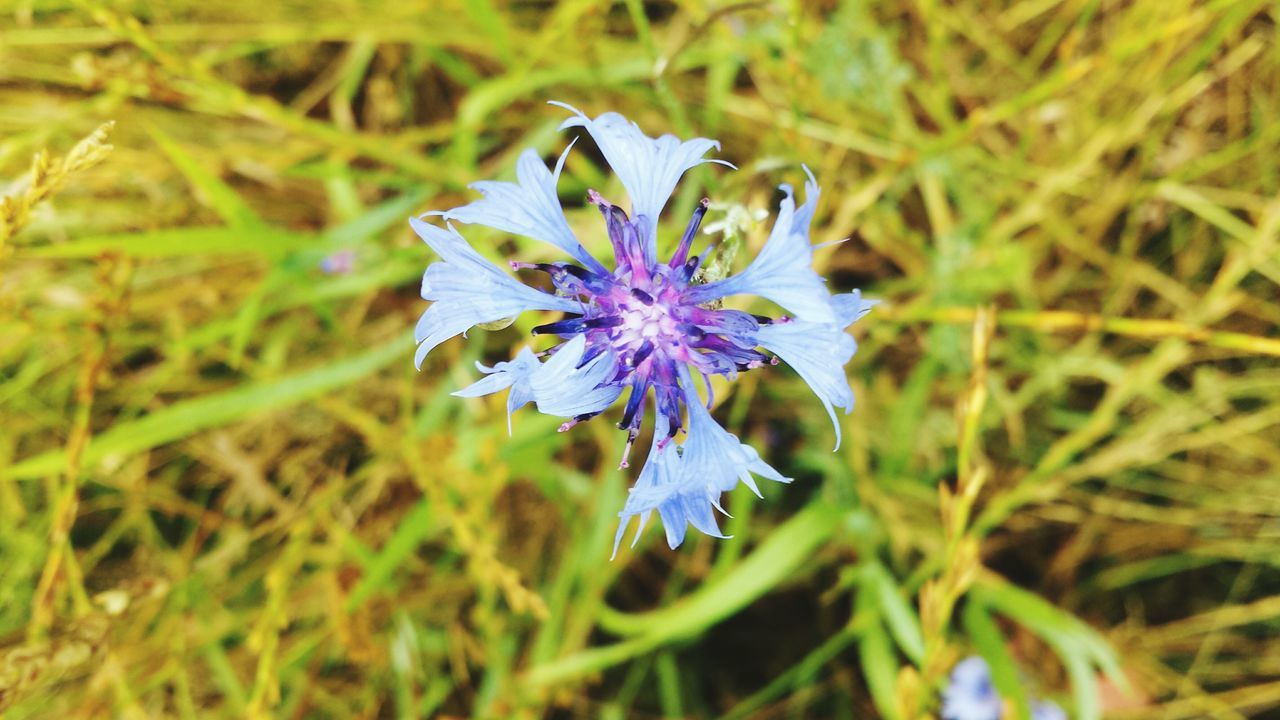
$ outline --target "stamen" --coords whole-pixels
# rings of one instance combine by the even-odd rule
[[[616,214],[621,215],[624,219],[621,229],[621,244],[626,258],[631,270],[633,283],[644,284],[648,283],[650,275],[638,231],[635,223],[625,221],[625,214],[614,207]]]
[[[700,266],[701,262],[701,256],[691,256],[685,263],[679,272],[681,276],[682,281],[686,283],[690,281]]]
[[[580,369],[605,352],[608,346],[602,344],[598,344],[589,347],[584,353],[575,368]]]
[[[654,298],[645,291],[638,288],[632,288],[630,292],[631,296],[638,300],[643,304],[647,306],[652,306],[654,302]]]
[[[586,330],[616,327],[624,322],[622,317],[614,315],[591,318],[576,318],[566,319],[534,327],[531,331],[532,335],[551,334],[570,335],[580,333]]]
[[[598,412],[577,415],[559,426],[558,432],[565,432],[578,424],[590,420],[601,413]]]
[[[604,208],[613,207],[598,191],[589,188],[587,192],[588,202],[592,204],[599,206],[603,209]]]
[[[686,323],[680,323],[677,328],[686,335],[690,342],[696,343],[701,341],[706,338],[707,334],[704,330],[692,324]]]
[[[624,319],[618,315],[610,315],[587,319],[583,324],[588,329],[596,329],[616,327],[624,323]]]
[[[611,279],[570,263],[532,263],[512,260],[509,264],[513,271],[526,270],[534,270],[547,273],[558,290],[570,294],[584,294],[588,291],[592,293],[603,294],[609,290]]]
[[[569,335],[580,333],[584,328],[586,321],[582,318],[574,318],[557,321],[534,327],[531,331],[532,335],[552,334]]]
[[[685,263],[693,240],[696,235],[709,204],[709,198],[703,198],[695,209],[684,235],[677,249],[668,264],[673,269],[678,267]]]
[[[658,412],[667,418],[668,422],[667,443],[683,428],[682,422],[680,404],[681,393],[677,387],[673,386],[659,387]]]
[[[655,344],[646,339],[644,342],[628,360],[628,364],[633,368],[641,364],[651,355],[655,348]]]
[[[625,469],[630,467],[628,458],[636,438],[637,438],[638,434],[634,432],[629,432],[619,465],[619,469]]]
[[[629,430],[633,433],[637,432],[649,384],[647,378],[633,377],[631,383],[631,391],[625,407],[622,419],[618,424],[619,429]]]
[[[585,281],[599,278],[596,274],[584,268],[570,264],[562,264],[559,269],[581,280]]]
[[[624,229],[629,223],[625,212],[605,201],[596,193],[592,202],[598,206],[606,223],[607,233],[612,244],[615,256],[619,264],[619,270],[630,267],[630,259],[625,244],[623,235]],[[593,197],[589,193],[589,198]]]

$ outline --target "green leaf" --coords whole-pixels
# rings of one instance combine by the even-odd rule
[[[788,669],[775,677],[763,688],[737,703],[733,708],[721,716],[721,720],[738,720],[757,716],[762,708],[776,699],[788,694],[814,685],[822,669],[849,646],[858,640],[857,634],[847,626],[841,631],[833,635],[803,658]]]
[[[789,572],[808,559],[806,554],[827,538],[834,529],[839,513],[835,508],[822,504],[813,504],[772,532],[764,543],[718,581],[702,587],[696,592],[665,608],[640,614],[626,614],[609,611],[602,614],[602,628],[619,635],[639,635],[656,632],[668,632],[671,627],[704,627],[732,614],[788,576]]]
[[[264,255],[268,257],[282,257],[290,251],[316,245],[319,236],[292,232],[264,226],[247,228],[215,227],[197,227],[173,228],[141,232],[90,236],[71,242],[40,246],[22,250],[22,255],[32,257],[57,258],[88,258],[111,252],[139,258],[248,253]]]
[[[1030,707],[1026,691],[1019,678],[1016,664],[1008,650],[1005,639],[984,606],[973,598],[966,603],[962,616],[962,620],[966,633],[990,668],[993,683],[1003,698],[1012,701],[1018,717],[1024,719],[1029,718]]]
[[[83,463],[87,467],[109,456],[126,456],[189,437],[199,432],[228,424],[253,413],[278,409],[324,393],[343,388],[397,360],[408,363],[411,338],[406,335],[351,358],[271,381],[248,384],[223,392],[182,401],[134,420],[116,425],[93,438],[83,454]],[[65,465],[65,449],[59,449],[22,460],[0,471],[0,479],[33,479],[59,472]]]
[[[440,528],[431,519],[431,508],[424,497],[400,520],[394,533],[384,546],[364,568],[364,572],[360,580],[348,596],[345,607],[347,612],[353,612],[377,591],[388,588],[396,571],[424,540]]]
[[[243,713],[248,700],[244,687],[233,666],[222,647],[220,641],[214,640],[203,647],[202,654],[209,671],[208,678],[214,686],[220,689],[231,711],[236,714]]]
[[[878,561],[870,560],[863,566],[863,589],[874,594],[881,614],[899,647],[919,668],[924,662],[925,645],[919,619],[914,608],[905,600],[892,576]]]
[[[179,169],[193,187],[219,216],[232,228],[241,229],[265,225],[258,214],[229,186],[218,177],[203,167],[176,142],[155,126],[148,126],[148,132],[159,147]]]
[[[873,593],[861,593],[857,595],[856,609],[860,641],[858,645],[861,668],[871,694],[873,702],[882,717],[888,720],[898,720],[900,716],[897,706],[896,684],[900,667],[898,659],[893,650],[892,644],[883,624],[877,597]]]
[[[379,204],[355,219],[328,229],[324,231],[323,238],[330,244],[344,246],[359,243],[381,232],[396,223],[403,223],[407,225],[409,216],[414,214],[429,193],[427,187],[420,187]]]
[[[1085,720],[1095,720],[1101,714],[1097,683],[1093,668],[1098,667],[1121,691],[1127,691],[1129,685],[1114,651],[1103,637],[1087,624],[1036,595],[1005,581],[987,576],[980,579],[971,592],[972,598],[1015,620],[1042,638],[1054,648],[1068,670],[1076,705],[1075,717]]]
[[[1056,642],[1046,638],[1062,658],[1071,682],[1075,713],[1074,717],[1084,720],[1100,720],[1102,715],[1099,689],[1090,651],[1069,638],[1062,638]]]
[[[641,614],[630,615],[604,609],[600,611],[601,627],[616,634],[631,635],[632,639],[611,645],[590,649],[534,667],[521,679],[526,686],[541,686],[597,672],[670,642],[696,635],[737,612],[791,576],[835,530],[842,515],[839,509],[817,502],[808,506],[770,534],[756,550],[721,578],[663,609]]]

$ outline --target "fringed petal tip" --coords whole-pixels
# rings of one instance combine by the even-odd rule
[[[445,211],[433,211],[426,214],[464,223],[484,225],[501,231],[530,237],[553,245],[594,271],[603,271],[604,267],[580,244],[567,222],[560,204],[556,188],[559,175],[572,144],[558,158],[554,173],[547,168],[539,154],[534,149],[526,149],[517,160],[517,182],[482,181],[468,185],[483,197],[468,204]]]
[[[814,174],[806,163],[800,166],[807,177],[806,188],[807,192],[811,186],[816,191],[818,183]]]
[[[865,316],[875,307],[882,304],[881,300],[862,297],[860,290],[856,289],[848,293],[835,295],[831,297],[832,306],[841,327],[845,328]]]
[[[415,328],[415,339],[419,344],[415,354],[415,366],[420,367],[427,354],[442,342],[466,332],[474,326],[516,316],[528,310],[574,312],[580,308],[580,303],[565,297],[553,295],[523,284],[484,258],[448,224],[441,228],[411,217],[410,226],[442,259],[427,266],[422,283],[422,297],[432,302],[420,318]]]
[[[692,302],[702,303],[733,295],[756,295],[775,302],[800,319],[816,322],[834,322],[835,314],[825,280],[812,268],[813,250],[809,240],[809,227],[819,195],[817,185],[807,185],[805,202],[797,209],[792,186],[784,183],[778,186],[784,195],[769,236],[760,252],[742,272],[719,281],[694,286],[685,291],[685,297]]]
[[[615,559],[622,540],[633,516],[638,516],[638,523],[629,548],[634,549],[638,543],[652,511],[646,511],[634,514],[628,514],[624,511],[618,513],[620,519],[618,528],[615,535],[615,540],[610,558],[610,562]]]
[[[592,118],[570,104],[549,100],[549,104],[568,110],[572,115],[559,125],[560,131],[581,126],[590,135],[630,197],[632,217],[645,217],[650,220],[642,238],[648,258],[652,258],[656,237],[656,224],[676,185],[687,170],[705,162],[713,162],[734,167],[727,162],[703,158],[712,149],[719,150],[721,144],[708,138],[696,138],[684,141],[669,133],[655,138],[649,136],[634,122],[615,112],[606,112]]]
[[[676,495],[657,507],[665,529],[669,547],[674,550],[682,544],[690,525],[705,535],[721,539],[728,539],[720,530],[712,510],[713,506],[708,496],[701,493]]]

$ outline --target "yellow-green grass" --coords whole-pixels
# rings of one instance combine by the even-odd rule
[[[1278,712],[1280,697],[1280,49],[1276,4],[1259,0],[805,2],[319,2],[27,0],[0,6],[0,336],[0,717],[917,718],[935,714],[948,669],[965,654],[984,654],[1013,716],[1045,696],[1082,718],[1240,718]],[[824,188],[814,230],[818,265],[835,290],[856,288],[884,302],[854,328],[861,348],[847,370],[858,398],[839,452],[822,406],[784,365],[718,388],[717,417],[796,483],[729,497],[728,541],[697,536],[670,552],[656,529],[609,562],[616,515],[635,472],[616,469],[623,442],[610,414],[560,435],[557,420],[525,409],[507,437],[504,399],[462,400],[448,394],[474,379],[473,361],[508,359],[539,318],[443,344],[415,373],[410,330],[422,309],[416,282],[432,256],[404,219],[466,202],[472,180],[510,177],[525,146],[552,158],[565,144],[551,100],[628,115],[648,131],[717,137],[737,172],[707,165],[689,174],[669,208],[668,244],[700,197],[770,210],[805,162]],[[559,186],[574,231],[596,252],[607,248],[601,221],[583,199],[588,186],[617,197],[622,190],[590,143],[578,143]],[[549,246],[472,227],[464,233],[489,259],[557,260]],[[323,274],[320,260],[347,248],[357,257],[351,275]],[[762,242],[768,220],[750,232],[738,268]]]

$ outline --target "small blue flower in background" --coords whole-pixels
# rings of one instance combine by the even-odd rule
[[[1000,720],[1004,715],[1004,705],[992,682],[988,664],[981,657],[971,656],[957,663],[952,669],[949,685],[943,690],[941,715],[944,720]],[[1067,720],[1066,714],[1060,706],[1051,701],[1037,700],[1031,704],[1031,720]]]
[[[1031,713],[1032,720],[1068,720],[1066,713],[1057,703],[1050,701],[1038,701],[1032,704]]]
[[[943,692],[942,716],[944,720],[999,720],[1002,713],[1002,701],[992,683],[988,664],[980,657],[973,656],[960,661],[952,670],[948,687]]]
[[[616,263],[612,271],[591,255],[572,233],[558,200],[556,185],[572,142],[551,172],[532,149],[517,159],[517,182],[477,182],[473,186],[483,198],[450,211],[427,213],[450,221],[482,225],[551,243],[577,262],[511,263],[512,269],[546,272],[556,294],[528,287],[481,257],[447,222],[444,229],[412,217],[411,226],[443,259],[426,268],[421,296],[432,303],[416,325],[417,366],[437,345],[478,325],[503,321],[528,310],[556,311],[568,317],[533,328],[534,335],[554,335],[562,342],[542,353],[524,347],[513,360],[479,368],[485,377],[454,395],[473,398],[509,388],[508,415],[531,401],[543,413],[566,418],[562,432],[603,412],[627,392],[620,427],[628,433],[622,468],[645,419],[646,404],[653,403],[655,435],[644,466],[621,512],[614,553],[632,517],[638,517],[637,538],[656,509],[672,549],[681,544],[689,524],[707,535],[722,537],[713,510],[720,510],[720,496],[741,482],[760,495],[753,474],[780,483],[790,482],[712,418],[710,375],[727,377],[784,360],[810,385],[836,423],[835,408],[850,412],[854,399],[843,369],[857,348],[845,329],[875,305],[856,292],[833,296],[813,268],[808,232],[820,191],[811,173],[799,209],[788,185],[774,227],[759,255],[741,274],[705,284],[694,282],[701,260],[692,247],[709,201],[699,203],[670,259],[657,258],[657,220],[684,172],[704,162],[728,163],[703,157],[719,143],[702,138],[683,142],[668,134],[654,140],[616,112],[590,118],[570,106],[554,103],[574,113],[560,128],[582,127],[591,136],[631,197],[630,213],[592,190],[587,197],[602,215]],[[792,313],[775,319],[718,307],[719,299],[737,295],[758,295]],[[688,434],[682,445],[672,442],[682,432]]]
[[[344,275],[352,273],[355,269],[356,257],[355,251],[351,249],[343,249],[335,252],[325,257],[320,261],[319,266],[322,271],[327,274],[335,274]]]

